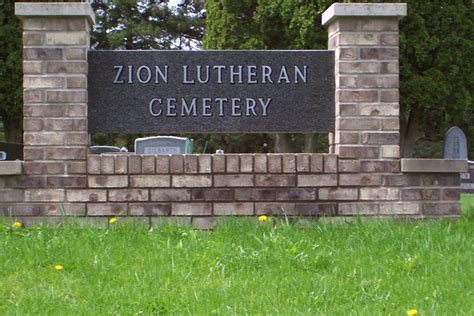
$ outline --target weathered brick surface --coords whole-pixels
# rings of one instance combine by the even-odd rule
[[[252,175],[214,175],[214,186],[217,187],[245,187],[254,186],[254,176]]]
[[[299,173],[310,172],[310,166],[311,168],[310,159],[310,155],[308,154],[297,154],[296,156],[296,160],[297,172]]]
[[[130,183],[130,187],[139,187],[143,188],[147,187],[151,188],[162,187],[170,187],[171,180],[169,175],[131,175],[129,179]]]
[[[93,175],[89,175],[88,178],[88,186],[92,188],[121,188],[128,187],[129,183],[128,180],[128,176],[122,175],[113,175],[107,176],[103,175],[97,176]]]
[[[239,156],[237,155],[226,155],[226,172],[229,173],[239,173]]]
[[[281,173],[282,171],[282,155],[278,154],[269,154],[268,157],[268,172],[271,173]]]
[[[212,165],[213,163],[212,169],[214,173],[224,173],[226,170],[225,163],[226,165],[226,157],[223,155],[213,155],[212,158]]]
[[[46,177],[46,183],[47,187],[54,188],[86,188],[87,184],[87,177],[84,175],[51,175]]]
[[[208,215],[212,215],[212,204],[210,203],[172,203],[171,211],[171,215],[178,216],[191,216]]]
[[[366,203],[356,203],[350,202],[352,203],[339,203],[339,207],[338,212],[339,215],[377,215],[379,212],[379,204],[378,202]]]
[[[240,172],[243,173],[251,173],[254,171],[253,166],[253,155],[249,154],[243,154],[241,155],[240,156]]]
[[[100,173],[103,174],[114,174],[115,172],[115,161],[114,156],[110,155],[108,156],[101,156],[100,161]]]
[[[107,200],[107,192],[106,190],[102,190],[88,189],[86,190],[83,189],[79,190],[67,190],[66,193],[66,200],[70,202],[106,202]]]
[[[0,176],[0,212],[7,213],[10,206],[15,216],[22,216],[28,219],[57,218],[65,214],[79,216],[141,216],[146,223],[158,224],[164,216],[172,216],[200,228],[209,229],[216,224],[215,216],[232,215],[252,216],[261,214],[299,216],[396,215],[418,217],[445,216],[459,216],[459,174],[402,174],[400,168],[400,135],[398,17],[352,17],[336,18],[329,26],[329,48],[335,50],[336,96],[335,110],[336,114],[335,131],[329,135],[331,154],[251,154],[154,156],[150,155],[88,155],[89,137],[87,126],[87,58],[89,25],[85,17],[27,17],[23,18],[24,125],[24,176]],[[107,217],[100,221],[107,226]]]
[[[357,200],[358,198],[358,189],[356,188],[320,188],[318,191],[318,198],[321,200]]]
[[[129,215],[134,216],[154,216],[171,215],[171,203],[130,203],[129,210]]]
[[[162,202],[171,201],[169,202],[178,201],[190,201],[191,199],[191,190],[189,189],[153,189],[155,190],[151,190],[151,201],[164,201]]]
[[[283,173],[295,173],[296,171],[296,159],[295,155],[291,154],[283,154],[282,157],[282,169]]]
[[[255,179],[256,186],[271,187],[292,187],[296,186],[296,175],[260,175],[256,174]]]
[[[128,173],[131,174],[138,174],[142,173],[142,157],[138,155],[132,155],[128,157]]]
[[[234,191],[231,189],[212,189],[206,188],[208,189],[193,189],[192,192],[192,200],[197,201],[232,201],[234,198]]]
[[[115,202],[134,201],[148,201],[149,199],[149,194],[148,190],[144,189],[112,189],[108,191],[108,197],[109,201]]]
[[[198,158],[198,167],[199,173],[211,173],[212,171],[212,156],[208,155],[199,155]]]
[[[161,156],[161,155],[156,157],[156,166],[155,171],[156,169],[156,173],[165,173],[165,174],[170,172],[169,159],[169,157],[167,156]]]
[[[267,155],[261,154],[256,154],[254,157],[254,167],[255,173],[266,173],[267,171]]]
[[[171,183],[173,187],[211,187],[212,185],[212,176],[208,175],[173,175],[172,177],[172,181]]]
[[[87,206],[87,215],[90,216],[116,216],[127,215],[127,211],[128,207],[127,203],[88,203]]]
[[[288,200],[289,201],[297,201],[316,200],[317,195],[315,189],[314,189],[288,188],[290,189],[277,190],[275,199],[277,200],[284,201]],[[265,200],[263,199],[258,199],[261,200]]]
[[[114,158],[114,170],[116,174],[127,174],[128,172],[128,157],[125,155],[115,155]]]
[[[235,189],[235,200],[242,201],[270,201],[275,200],[276,196],[276,191],[273,189]]]
[[[399,200],[400,196],[400,189],[396,188],[391,188],[379,187],[377,188],[361,188],[360,191],[360,200]]]
[[[64,201],[65,194],[65,190],[63,189],[26,189],[24,193],[25,194],[24,199],[25,202],[59,202]]]
[[[154,174],[155,172],[155,157],[153,156],[143,156],[142,159],[142,173],[147,174]]]
[[[333,186],[337,186],[338,178],[337,179],[337,174],[314,174],[310,175],[298,175],[297,181],[299,187],[316,187]]]
[[[214,215],[253,215],[254,213],[254,204],[252,203],[214,203]]]

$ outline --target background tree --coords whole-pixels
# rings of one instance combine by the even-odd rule
[[[5,134],[5,139],[7,142],[18,143],[22,143],[22,46],[22,42],[19,21],[14,14],[14,0],[3,0],[0,9],[0,114],[3,123]]]
[[[474,5],[472,1],[464,0],[436,0],[432,1],[408,1],[408,16],[401,20],[400,49],[400,95],[401,113],[401,135],[402,153],[403,157],[420,156],[430,157],[441,156],[443,135],[448,128],[453,125],[459,125],[465,132],[470,140],[470,150],[472,159],[474,144],[474,112]],[[433,148],[433,143],[438,145]]]

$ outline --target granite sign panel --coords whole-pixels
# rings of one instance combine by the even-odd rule
[[[179,51],[165,50],[161,51],[89,51],[88,99],[89,132],[183,132],[220,133],[301,132],[330,132],[334,131],[335,110],[334,52],[309,50],[299,51]]]

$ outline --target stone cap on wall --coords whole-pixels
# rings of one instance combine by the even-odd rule
[[[355,17],[353,16],[362,17],[398,17],[400,18],[407,15],[407,7],[406,3],[370,3],[372,4],[364,3],[333,3],[322,15],[322,25],[326,25],[328,24],[338,17]]]
[[[405,158],[401,160],[401,172],[418,173],[426,172],[441,173],[456,173],[467,172],[468,168],[468,160],[458,160],[436,159],[421,159]]]
[[[23,162],[18,160],[16,161],[0,161],[0,175],[21,175],[22,173],[22,166]]]
[[[78,17],[82,16],[88,18],[89,23],[94,24],[95,22],[95,14],[90,4],[88,3],[20,3],[15,3],[15,14],[20,17],[28,16],[29,17],[38,17],[45,16],[54,17],[52,16],[61,17]]]

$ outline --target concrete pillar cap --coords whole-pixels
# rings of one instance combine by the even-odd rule
[[[407,3],[338,3],[333,3],[322,15],[322,25],[327,25],[334,21],[337,17],[397,17],[401,18],[407,15]]]
[[[19,2],[15,4],[15,14],[20,17],[69,17],[86,17],[91,24],[95,24],[95,14],[90,4],[88,3],[23,3]]]

